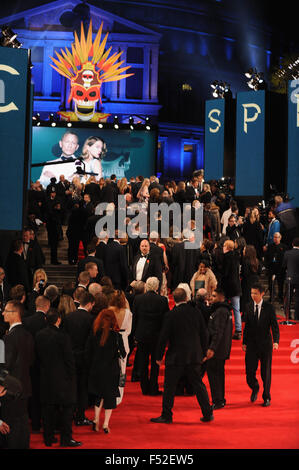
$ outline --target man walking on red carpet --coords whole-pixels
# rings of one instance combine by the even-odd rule
[[[203,372],[201,365],[207,349],[207,333],[203,318],[193,306],[187,302],[187,295],[184,289],[178,288],[173,292],[173,296],[176,306],[167,315],[164,321],[158,344],[156,357],[158,365],[161,366],[164,352],[168,342],[168,348],[165,360],[165,375],[162,408],[162,413],[160,417],[151,419],[152,422],[159,423],[172,423],[172,411],[177,384],[180,378],[184,375],[187,377],[195,392],[197,400],[201,408],[203,415],[200,421],[207,422],[214,420],[212,408],[209,401],[207,390],[202,380]]]
[[[246,377],[248,385],[252,389],[251,402],[255,402],[257,398],[259,389],[259,385],[256,375],[259,360],[260,361],[261,371],[261,376],[264,388],[263,393],[264,407],[270,406],[271,397],[270,393],[271,379],[272,351],[278,349],[279,337],[280,337],[279,328],[274,308],[270,303],[263,300],[265,292],[261,284],[254,284],[251,289],[251,297],[253,302],[248,303],[244,312],[245,324],[243,335],[243,345],[242,347],[245,352]]]

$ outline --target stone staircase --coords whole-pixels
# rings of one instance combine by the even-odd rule
[[[54,284],[61,289],[62,285],[67,282],[75,282],[76,278],[77,266],[73,266],[68,264],[68,259],[67,255],[68,247],[68,241],[66,235],[66,226],[63,227],[63,233],[64,237],[63,240],[59,242],[58,253],[58,259],[63,264],[59,265],[50,265],[50,249],[48,245],[47,232],[45,226],[40,226],[38,233],[38,240],[42,249],[46,259],[46,263],[44,267],[46,273],[48,277],[48,284]]]

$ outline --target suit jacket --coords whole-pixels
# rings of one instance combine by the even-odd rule
[[[162,360],[167,343],[168,345],[165,361],[166,366],[176,366],[201,364],[202,360],[205,355],[207,348],[207,330],[202,317],[195,308],[189,303],[184,303],[175,307],[167,313],[164,321],[157,348],[157,360]]]
[[[159,280],[161,286],[162,278],[162,269],[161,264],[158,258],[154,255],[150,253],[149,254],[145,263],[143,271],[141,280],[144,282],[150,277],[157,277]],[[140,258],[141,258],[141,254],[139,253],[135,258],[133,262],[132,275],[132,280],[136,280],[136,270],[137,264]]]
[[[195,189],[192,185],[188,185],[190,186],[186,186],[185,196],[186,202],[192,203],[194,200],[199,199],[200,191],[197,187],[197,195]]]
[[[55,326],[48,326],[36,334],[36,349],[40,367],[40,380],[41,402],[48,404],[56,404],[67,405],[76,403],[76,379],[75,362],[70,340],[69,336]]]
[[[35,313],[27,317],[23,318],[22,322],[25,329],[31,333],[34,338],[38,332],[42,329],[48,326],[45,313],[40,311],[38,311]]]
[[[289,250],[285,252],[283,262],[283,267],[286,268],[286,277],[290,277],[291,279],[291,283],[297,285],[299,285],[299,250],[298,248],[294,248],[291,250]]]
[[[214,359],[224,360],[228,359],[230,355],[232,339],[232,313],[228,304],[220,302],[212,305],[210,315],[208,326],[209,338],[209,349],[214,350]]]
[[[91,200],[94,204],[100,202],[101,200],[101,190],[98,184],[93,182],[85,185],[84,195],[85,194],[89,194],[91,198]]]
[[[13,377],[15,377],[20,380],[23,388],[22,394],[22,398],[26,398],[30,397],[32,392],[30,374],[30,368],[34,360],[34,341],[32,335],[25,329],[23,325],[16,325],[4,336],[5,352],[5,367]]]
[[[255,320],[254,313],[254,303],[252,301],[247,304],[244,314],[245,327],[243,333],[243,344],[247,345],[247,348],[252,348],[259,351],[272,350],[272,343],[278,343],[280,336],[279,328],[274,307],[268,302],[263,301],[259,319],[258,321]],[[273,332],[271,337],[271,330]],[[272,341],[272,337],[273,335],[273,342]]]
[[[160,333],[165,315],[169,310],[168,300],[164,296],[163,297],[152,291],[147,292],[147,293],[136,296],[133,303],[133,331],[135,331],[135,337],[137,341],[147,342],[156,339]]]
[[[9,295],[11,287],[7,281],[8,280],[4,279],[2,288],[3,298],[2,302],[5,303],[9,300]],[[2,295],[0,298],[0,307],[1,305],[1,299]],[[0,288],[1,290],[1,286]]]
[[[77,271],[77,278],[81,272],[84,271],[85,267],[88,262],[93,262],[97,264],[98,268],[98,275],[99,281],[104,275],[105,277],[105,271],[103,261],[95,256],[88,255],[88,256],[78,262]]]
[[[12,287],[18,284],[22,284],[27,292],[31,291],[31,285],[30,287],[28,272],[25,260],[18,253],[11,252],[8,257],[6,265],[6,269],[7,279],[9,283]]]
[[[199,261],[200,249],[185,249],[184,242],[180,243],[175,243],[172,250],[171,259],[172,283],[172,287],[176,288],[179,283],[187,283],[189,284],[192,277],[197,270]]]
[[[129,278],[129,272],[125,250],[125,247],[121,245],[117,241],[109,240],[106,246],[104,253],[104,263],[105,267],[106,275],[110,277],[112,281],[114,287],[120,289],[125,290],[128,284]]]
[[[239,255],[235,251],[231,251],[224,254],[223,261],[223,267],[221,283],[222,283],[221,287],[222,287],[224,291],[227,298],[241,295],[240,267]]]
[[[79,307],[78,309],[70,313],[65,317],[63,325],[63,331],[69,335],[71,342],[71,346],[75,356],[75,360],[77,365],[83,365],[84,361],[84,352],[87,340],[90,333],[92,327],[93,319],[92,315],[87,311]]]

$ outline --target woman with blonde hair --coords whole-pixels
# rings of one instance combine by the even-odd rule
[[[68,314],[76,310],[76,307],[73,299],[70,295],[64,294],[63,293],[60,297],[59,303],[58,306],[58,312],[60,313],[62,321],[63,323],[63,321]]]
[[[91,173],[96,173],[95,177],[98,182],[102,176],[102,167],[101,162],[107,150],[106,148],[106,144],[102,138],[95,136],[89,136],[85,141],[83,145],[81,157],[83,158],[83,162],[84,164],[82,170],[88,173],[93,172]],[[84,175],[83,178],[84,182],[88,179],[88,175]]]
[[[121,373],[125,376],[126,372],[127,357],[130,351],[128,336],[130,335],[132,327],[132,314],[130,310],[129,304],[125,296],[124,292],[120,290],[116,290],[115,292],[111,294],[108,298],[108,308],[114,311],[117,322],[118,327],[123,339],[124,347],[127,355],[120,360]],[[122,400],[124,392],[124,382],[119,388],[120,396],[117,400],[117,404],[120,404]]]
[[[39,287],[41,286],[41,282],[43,285],[43,289],[46,287],[48,278],[47,279],[47,275],[44,269],[40,268],[34,272],[33,279],[33,289],[35,290],[39,290]]]
[[[121,194],[123,195],[129,192],[130,192],[130,188],[127,181],[127,178],[124,177],[119,180],[117,184],[119,192],[119,194]]]
[[[88,390],[91,395],[95,397],[94,420],[92,425],[92,429],[97,432],[99,431],[99,424],[101,409],[104,408],[105,412],[103,430],[106,434],[110,432],[109,423],[112,412],[116,407],[116,400],[119,395],[119,387],[120,371],[119,358],[126,356],[122,338],[118,331],[118,327],[116,318],[112,309],[103,309],[96,318],[93,324],[92,332],[89,337],[86,346],[86,360],[89,365],[88,380]]]
[[[150,180],[149,178],[145,178],[143,181],[141,186],[137,194],[138,203],[139,202],[145,202],[147,203],[150,196],[149,194],[149,190],[148,189],[150,184]]]

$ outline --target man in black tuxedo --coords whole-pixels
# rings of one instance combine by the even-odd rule
[[[2,309],[9,298],[10,286],[6,279],[6,275],[5,270],[4,268],[0,266],[0,310],[2,310]]]
[[[225,301],[225,296],[223,291],[219,288],[214,290],[211,296],[211,303],[210,316],[208,324],[209,344],[206,356],[207,364],[207,373],[210,386],[213,405],[213,409],[220,409],[224,407],[226,403],[225,394],[225,362],[230,356],[232,337],[232,313],[229,305]]]
[[[269,303],[263,300],[264,294],[264,290],[263,286],[259,284],[254,284],[251,289],[251,295],[252,301],[246,307],[244,314],[245,327],[243,333],[243,345],[242,347],[245,352],[246,377],[248,385],[252,389],[251,402],[255,402],[257,398],[259,389],[259,384],[256,375],[259,360],[261,369],[261,376],[263,383],[263,406],[270,406],[271,397],[270,393],[271,379],[272,350],[277,350],[278,348],[280,333],[275,311],[273,306]],[[270,329],[273,332],[271,337]]]
[[[99,185],[96,181],[95,176],[90,176],[89,181],[89,183],[85,185],[84,194],[89,194],[91,198],[91,202],[95,205],[101,202],[101,191]]]
[[[114,239],[110,239],[107,244],[104,254],[104,262],[106,275],[110,278],[115,289],[125,290],[127,288],[129,281],[129,270],[125,251],[125,247],[120,244],[120,241],[117,229],[116,231]]]
[[[8,256],[6,266],[7,279],[10,285],[14,286],[18,284],[22,284],[27,292],[31,291],[31,287],[29,279],[27,267],[24,259],[22,255],[23,253],[23,244],[22,240],[15,240],[13,243],[12,252]]]
[[[158,383],[159,367],[156,361],[156,354],[157,342],[162,326],[165,314],[169,309],[167,298],[158,294],[159,284],[158,278],[154,277],[149,277],[145,284],[145,289],[146,293],[135,297],[133,305],[133,317],[135,334],[135,338],[138,344],[139,369],[141,390],[144,395],[159,395],[159,390]],[[151,356],[151,369],[149,378],[149,359]]]
[[[60,263],[57,257],[58,255],[57,253],[59,240],[61,239],[62,235],[62,223],[61,206],[60,202],[57,201],[53,206],[52,210],[48,212],[46,223],[46,226],[48,234],[48,242],[50,247],[51,257],[51,264],[56,265],[62,264]]]
[[[31,389],[30,368],[33,363],[34,357],[34,342],[32,336],[24,327],[21,322],[22,312],[22,304],[17,301],[8,301],[3,312],[4,320],[9,323],[9,332],[4,336],[5,352],[5,369],[22,383],[22,392],[18,397],[12,398],[8,394],[3,398],[2,405],[2,419],[10,426],[10,432],[7,436],[7,447],[10,449],[28,449],[30,441],[29,421],[28,412],[28,399],[31,395]]]
[[[283,303],[283,291],[285,274],[285,270],[283,267],[283,263],[284,255],[288,248],[285,244],[281,243],[282,236],[279,232],[275,232],[273,236],[273,243],[269,243],[265,248],[265,263],[268,270],[268,282],[270,294],[270,303],[273,299],[275,278],[277,280],[278,288],[278,297],[280,302]]]
[[[192,203],[195,200],[199,200],[199,197],[201,192],[199,188],[199,181],[197,177],[193,177],[191,180],[191,182],[186,188],[185,196],[186,202]]]
[[[77,273],[77,278],[81,272],[85,270],[87,263],[92,262],[97,264],[98,270],[98,274],[97,276],[100,281],[101,276],[102,277],[106,275],[105,274],[104,265],[102,260],[97,258],[96,255],[96,245],[94,241],[91,241],[87,246],[87,256],[83,259],[82,259],[78,262]]]
[[[32,432],[37,433],[40,431],[41,423],[41,415],[40,392],[40,366],[37,358],[35,355],[35,360],[30,371],[32,387],[32,395],[29,401],[29,406],[32,428]],[[36,313],[23,319],[23,325],[32,335],[34,339],[35,339],[38,332],[47,326],[47,320],[46,318],[51,305],[50,300],[44,296],[38,296],[35,301]]]
[[[292,243],[293,247],[291,250],[286,251],[284,257],[283,262],[283,266],[286,270],[286,279],[290,278],[291,290],[291,295],[295,293],[294,297],[295,307],[294,319],[299,321],[299,238],[295,238]]]
[[[173,293],[174,300],[176,305],[173,310],[168,313],[164,321],[157,348],[157,363],[161,366],[166,345],[168,345],[165,361],[165,375],[162,408],[162,413],[160,417],[151,419],[152,422],[159,423],[172,423],[172,411],[177,383],[182,376],[186,375],[194,389],[197,400],[201,408],[203,415],[201,421],[206,422],[214,420],[213,412],[209,402],[209,398],[206,387],[202,381],[203,370],[202,369],[202,362],[205,356],[207,349],[207,334],[203,319],[196,309],[189,303],[187,303],[187,295],[185,289],[177,288]]]
[[[61,319],[60,315],[56,309],[50,309],[47,315],[47,327],[39,331],[36,336],[36,350],[40,366],[41,384],[41,397],[43,412],[43,430],[45,446],[49,447],[57,441],[55,437],[55,409],[59,405],[60,417],[60,445],[63,447],[76,447],[82,444],[72,438],[72,423],[73,409],[76,399],[76,383],[75,376],[76,372],[73,352],[71,346],[70,337],[58,328],[61,323]]]
[[[192,277],[198,268],[200,256],[200,248],[192,249],[185,249],[185,242],[194,243],[195,239],[194,234],[191,230],[184,230],[183,235],[184,237],[182,241],[174,244],[171,255],[171,263],[170,269],[172,273],[171,284],[172,282],[172,288],[176,288],[180,283],[187,283],[189,284]]]
[[[158,257],[150,251],[150,245],[149,240],[143,239],[140,244],[140,251],[135,258],[133,263],[132,274],[132,280],[140,280],[144,282],[150,277],[157,277],[161,287],[162,279],[162,268],[161,263]]]
[[[88,403],[87,378],[87,372],[84,353],[86,343],[92,327],[93,317],[90,313],[94,305],[94,297],[88,292],[82,292],[79,299],[80,305],[75,311],[68,314],[64,319],[63,330],[70,336],[71,344],[75,359],[77,386],[77,402],[75,412],[75,424],[78,426],[88,425],[92,423],[85,417],[85,413]]]

